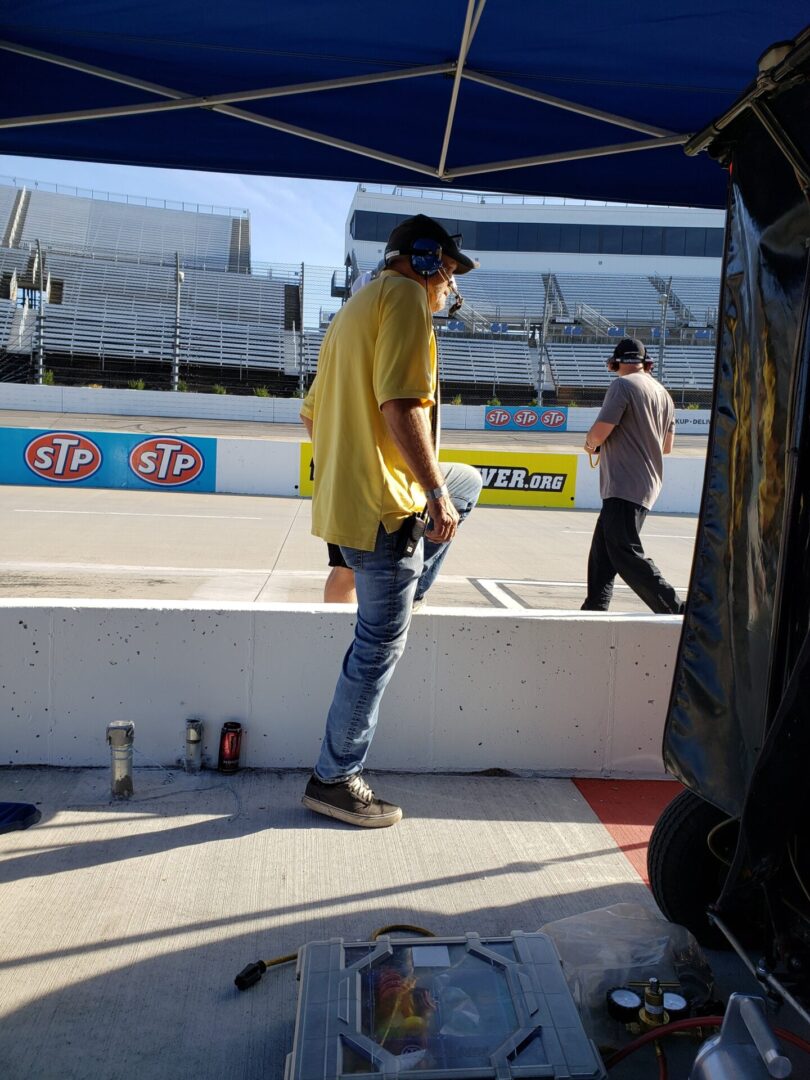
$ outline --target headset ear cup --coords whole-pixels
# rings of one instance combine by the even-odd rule
[[[428,277],[438,272],[442,264],[442,248],[435,241],[427,239],[417,239],[412,244],[410,254],[410,261],[412,269],[424,277]]]

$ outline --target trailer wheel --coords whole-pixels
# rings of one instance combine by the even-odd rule
[[[707,907],[718,898],[729,867],[708,847],[708,837],[712,830],[728,818],[723,812],[690,791],[684,790],[666,807],[655,826],[649,842],[647,858],[648,877],[654,897],[661,911],[669,921],[685,926],[704,947],[725,949],[729,947],[723,934],[710,924],[706,914]],[[736,837],[736,829],[729,825],[729,830]]]

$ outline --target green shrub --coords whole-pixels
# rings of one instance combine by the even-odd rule
[[[223,395],[227,394],[227,390],[223,385],[219,384],[214,384],[212,387],[212,393],[219,395]]]
[[[501,401],[496,396],[486,401],[486,406],[501,406]]]
[[[261,398],[269,398],[270,396],[269,392],[267,388],[263,386],[254,387],[254,396]]]
[[[127,387],[132,390],[145,390],[145,381],[141,378],[132,380],[128,380]]]
[[[51,369],[46,369],[43,373],[42,385],[55,385],[55,380],[54,373]]]
[[[189,385],[187,381],[182,378],[178,380],[178,392],[189,392]]]
[[[452,404],[459,406],[463,404],[462,398],[461,394],[456,394],[452,400]]]
[[[689,410],[699,410],[703,407],[699,403],[693,402],[685,406]]]

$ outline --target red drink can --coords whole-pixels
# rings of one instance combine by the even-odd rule
[[[219,747],[218,770],[223,773],[234,773],[238,771],[241,745],[242,727],[239,722],[230,721],[224,723],[221,732]]]

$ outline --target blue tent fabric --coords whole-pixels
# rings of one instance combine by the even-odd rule
[[[234,104],[241,111],[421,165],[422,171],[204,108],[107,119],[2,127],[3,120],[167,100],[166,95],[63,66],[66,60],[160,86],[172,96],[209,95],[346,78],[457,62],[466,20],[481,12],[462,71],[614,114],[681,136],[697,132],[725,111],[755,77],[757,57],[774,41],[796,37],[808,18],[804,0],[685,3],[677,0],[665,6],[637,0],[586,0],[565,6],[545,0],[460,0],[369,5],[365,0],[304,0],[297,4],[269,4],[264,0],[233,0],[229,5],[205,5],[187,0],[119,0],[114,5],[88,0],[42,0],[36,7],[7,10],[0,32],[7,45],[57,56],[59,64],[7,49],[1,52],[4,92],[0,97],[0,153],[246,173],[486,190],[675,205],[724,206],[727,176],[708,156],[688,157],[678,145],[548,164],[490,170],[479,166],[650,139],[648,134],[514,95],[466,76],[460,79],[443,173],[438,170],[456,83],[453,72]]]
[[[0,834],[12,831],[25,829],[37,823],[41,818],[41,812],[32,804],[0,802]]]

